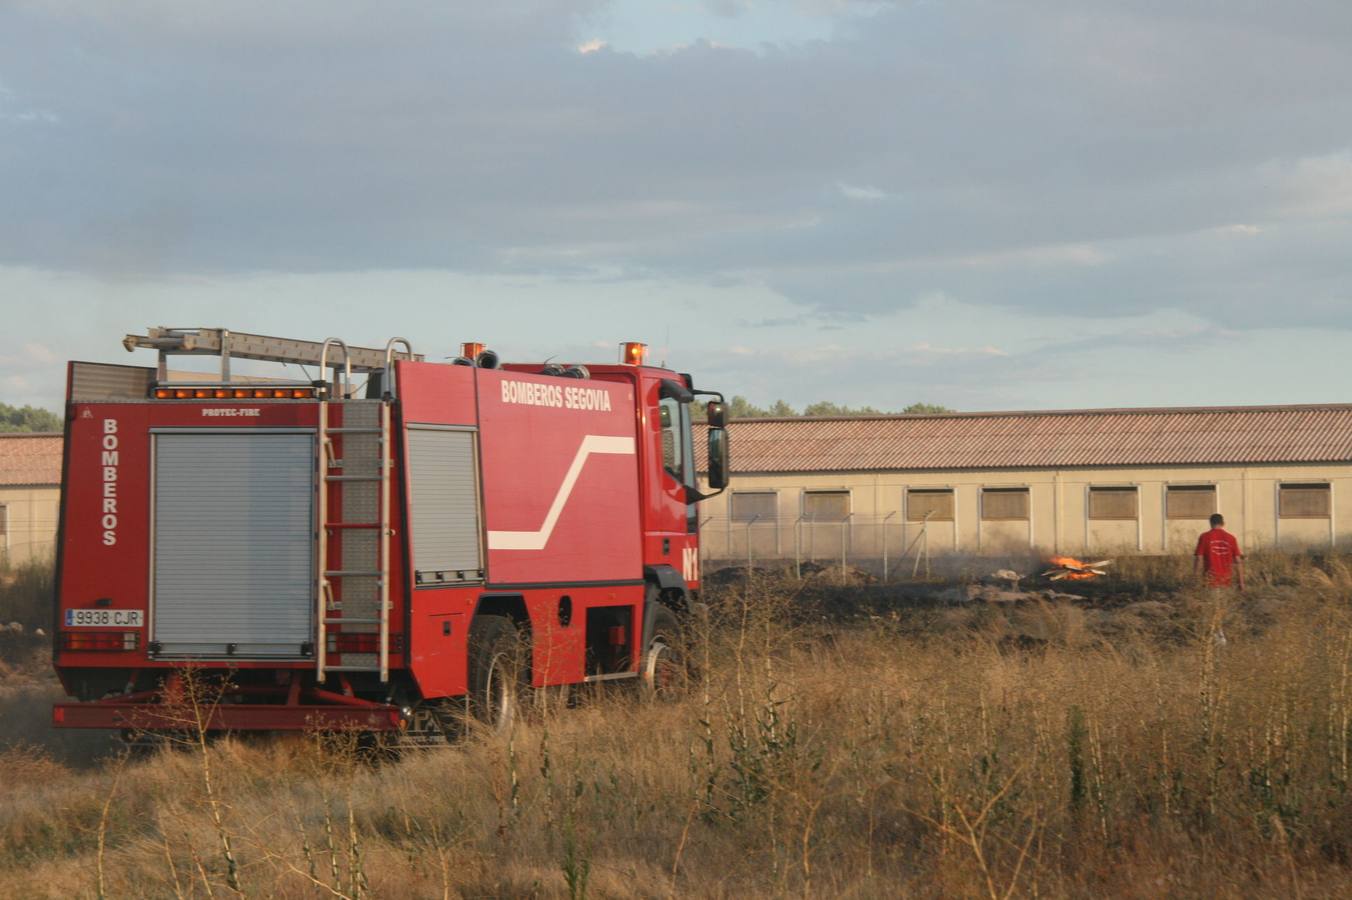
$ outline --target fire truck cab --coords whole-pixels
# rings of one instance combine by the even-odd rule
[[[54,725],[150,732],[180,728],[185,684],[211,683],[220,689],[198,724],[214,730],[359,729],[435,737],[457,702],[490,724],[508,722],[527,688],[634,678],[656,690],[680,672],[675,632],[700,592],[698,487],[691,423],[696,397],[708,397],[707,491],[726,486],[728,451],[721,394],[696,390],[690,376],[647,364],[642,344],[622,344],[620,363],[604,365],[502,364],[491,350],[469,343],[452,363],[428,362],[399,337],[378,349],[203,329],[156,328],[124,339],[125,348],[158,351],[156,367],[69,363],[53,663],[71,700],[53,707]],[[232,358],[317,367],[320,380],[240,379],[229,371]],[[181,354],[218,357],[220,377],[171,378],[169,360]]]

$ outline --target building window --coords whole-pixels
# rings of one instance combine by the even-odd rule
[[[1090,487],[1088,497],[1088,517],[1092,520],[1134,520],[1138,518],[1138,491],[1136,487],[1110,486],[1112,487]]]
[[[1284,518],[1329,518],[1331,514],[1331,485],[1327,483],[1306,483],[1302,484],[1279,484],[1279,517]]]
[[[1166,518],[1173,520],[1189,520],[1206,519],[1218,510],[1215,485],[1171,485],[1166,488]]]
[[[848,490],[833,490],[829,491],[805,491],[803,495],[803,518],[810,522],[845,522],[850,514],[850,494]]]
[[[744,523],[773,521],[777,516],[777,493],[772,491],[739,491],[731,493],[731,516],[733,521]]]
[[[907,521],[916,522],[929,521],[954,521],[954,493],[952,489],[907,489],[905,500]]]
[[[1029,519],[1029,488],[983,488],[981,494],[981,515],[983,521],[1025,521]]]
[[[6,505],[0,503],[0,549],[5,549],[8,545],[8,509]]]

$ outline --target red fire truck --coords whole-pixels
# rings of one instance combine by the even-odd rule
[[[726,485],[728,451],[721,394],[695,389],[690,376],[647,364],[643,344],[621,344],[621,362],[613,365],[499,364],[496,354],[472,343],[451,363],[427,362],[398,337],[381,350],[207,329],[157,328],[125,338],[124,346],[158,351],[156,367],[69,363],[54,646],[54,665],[72,701],[53,707],[55,726],[152,732],[183,727],[177,704],[187,679],[224,686],[204,715],[211,730],[355,729],[435,736],[457,701],[487,723],[505,724],[530,688],[635,678],[655,690],[680,667],[674,636],[699,592],[698,500],[690,411],[698,396],[708,397],[707,490],[720,492]],[[232,358],[317,367],[319,381],[231,377]],[[168,364],[177,355],[214,355],[221,372],[185,381]]]

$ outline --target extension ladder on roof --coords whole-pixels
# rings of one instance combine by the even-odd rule
[[[168,380],[167,357],[171,355],[203,355],[220,357],[222,382],[230,382],[230,360],[236,358],[302,365],[320,365],[321,370],[326,367],[328,348],[333,341],[318,342],[236,332],[221,328],[174,328],[161,326],[148,329],[145,335],[126,334],[122,343],[129,352],[141,347],[159,351],[159,382]],[[384,350],[343,345],[345,353],[343,365],[348,373],[371,373],[385,368],[390,358],[389,346]],[[408,358],[421,361],[424,357],[409,353]]]

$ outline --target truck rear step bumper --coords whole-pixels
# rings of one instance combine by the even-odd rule
[[[314,731],[337,730],[392,731],[401,729],[403,715],[397,706],[345,698],[346,703],[326,705],[222,703],[201,710],[205,728],[212,731]],[[170,706],[155,702],[131,702],[114,698],[100,701],[59,703],[53,707],[52,725],[60,728],[124,729],[155,731],[193,729],[194,717],[181,706]]]

